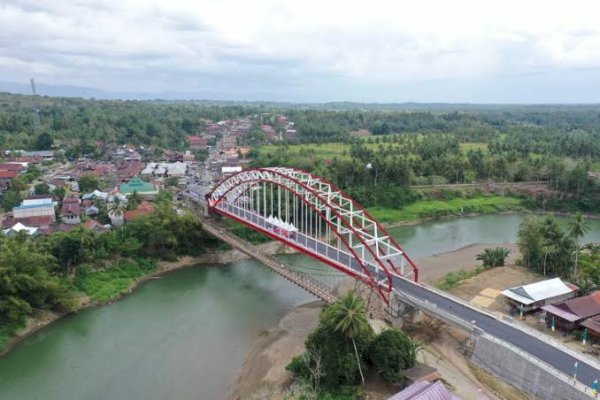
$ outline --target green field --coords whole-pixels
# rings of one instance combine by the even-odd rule
[[[493,213],[503,211],[521,209],[524,205],[522,199],[513,197],[493,196],[471,198],[455,198],[447,201],[431,200],[421,201],[409,204],[399,209],[390,208],[375,206],[367,210],[379,221],[387,223],[393,223],[405,221],[416,221],[429,218],[433,218],[451,215],[459,215],[465,213]]]
[[[74,283],[77,288],[88,296],[94,301],[102,303],[113,300],[123,294],[127,293],[130,287],[140,278],[156,270],[156,263],[153,261],[140,260],[136,262],[121,263],[106,270],[93,270],[84,267],[79,269]]]

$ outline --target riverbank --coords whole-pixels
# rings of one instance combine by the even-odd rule
[[[292,381],[292,376],[284,369],[293,357],[301,353],[307,337],[317,325],[321,308],[321,302],[299,305],[283,317],[275,328],[260,334],[246,358],[230,392],[229,399],[233,400],[269,397],[275,399],[283,398],[286,389]],[[489,247],[507,247],[512,250],[508,262],[513,263],[519,255],[516,245],[509,243],[498,243],[496,244],[473,244],[452,251],[417,259],[416,262],[420,268],[422,282],[433,285],[449,272],[464,270],[473,270],[477,267],[476,254]],[[453,387],[461,388],[461,393],[481,393],[477,390],[482,384],[475,379],[467,370],[443,376]],[[446,348],[449,366],[446,371],[452,370],[452,357],[457,357],[458,351],[450,353],[449,346],[441,345],[436,347],[436,353],[440,352],[439,348]],[[381,398],[388,398],[396,388],[382,388],[379,384],[377,392],[383,391]],[[472,386],[464,387],[467,383]],[[491,399],[496,397],[483,397]]]
[[[59,313],[48,311],[38,311],[34,317],[28,319],[24,327],[18,330],[16,334],[6,340],[6,342],[0,350],[0,357],[7,354],[21,341],[42,329],[43,329],[62,318],[76,313],[91,307],[103,306],[119,300],[122,297],[132,293],[138,288],[146,282],[153,279],[157,279],[166,274],[185,268],[210,264],[226,264],[250,258],[238,250],[233,249],[231,250],[209,252],[196,257],[188,256],[183,256],[175,261],[159,261],[155,270],[136,279],[123,291],[117,293],[106,300],[100,301],[94,301],[88,296],[81,293],[77,299],[78,303],[75,310],[69,313]],[[268,242],[256,246],[264,252],[270,254],[291,254],[296,251],[276,242]]]

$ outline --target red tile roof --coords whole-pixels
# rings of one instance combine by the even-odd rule
[[[7,163],[3,163],[1,164],[0,165],[0,170],[11,171],[20,171],[24,169],[26,169],[20,164]]]
[[[0,170],[0,179],[12,179],[17,177],[18,175],[19,177],[19,173],[18,171],[10,170]]]

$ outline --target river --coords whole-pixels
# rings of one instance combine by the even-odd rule
[[[22,341],[7,356],[0,358],[0,400],[138,399],[224,399],[247,353],[259,334],[275,326],[278,320],[295,306],[314,299],[303,291],[249,259],[231,264],[184,269],[148,282],[133,294],[107,306],[89,309],[59,321]],[[517,215],[489,215],[394,228],[390,232],[413,258],[446,252],[474,243],[515,242],[518,226],[524,217]],[[301,255],[289,255],[282,258],[294,265],[322,270],[321,279],[336,279],[331,270]],[[591,231],[583,240],[600,242],[600,220],[590,220]]]

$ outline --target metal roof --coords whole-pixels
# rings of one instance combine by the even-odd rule
[[[395,395],[389,398],[388,400],[462,400],[455,395],[440,381],[434,382],[419,382],[411,385]]]
[[[554,278],[522,286],[510,288],[502,291],[503,295],[516,301],[522,304],[527,305],[551,298],[559,296],[573,292],[574,290],[566,285],[560,278]]]

